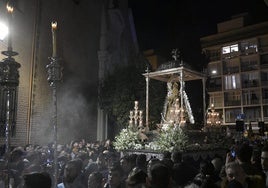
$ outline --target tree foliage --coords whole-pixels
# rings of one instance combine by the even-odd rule
[[[108,114],[110,118],[114,119],[116,125],[118,130],[122,129],[128,125],[129,117],[129,111],[134,109],[134,100],[139,101],[139,109],[144,111],[144,123],[145,121],[146,97],[146,84],[145,77],[142,75],[145,71],[133,65],[128,66],[116,68],[113,74],[109,74],[104,80],[100,88],[100,92],[99,99],[101,108],[105,110]],[[149,95],[150,100],[149,104],[151,124],[159,123],[160,119],[165,96],[166,92],[165,84],[163,82],[152,80],[150,80],[150,90]]]

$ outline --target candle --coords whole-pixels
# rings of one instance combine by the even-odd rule
[[[8,12],[11,13],[13,12],[13,7],[9,4],[7,4],[6,7]]]
[[[56,34],[57,26],[57,22],[51,22],[52,32],[52,38],[53,50],[52,57],[56,57],[57,52],[56,45]]]

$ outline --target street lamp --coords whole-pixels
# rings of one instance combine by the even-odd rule
[[[57,88],[58,84],[62,79],[62,67],[60,63],[60,59],[57,55],[56,34],[57,26],[57,22],[53,22],[51,23],[52,33],[52,40],[53,48],[52,57],[49,57],[50,63],[46,66],[48,75],[47,79],[52,89],[53,110],[52,116],[53,114],[52,120],[54,135],[54,186],[52,187],[57,187],[58,168],[57,151],[57,128],[58,130],[57,121]]]

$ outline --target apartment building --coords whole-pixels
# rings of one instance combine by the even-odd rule
[[[207,91],[209,95],[209,105],[214,104],[216,111],[220,113],[223,125],[230,125],[235,124],[238,119],[242,119],[246,122],[264,122],[268,123],[268,22],[266,22],[251,24],[249,17],[246,13],[241,15],[235,16],[230,20],[217,24],[218,33],[204,37],[200,39],[202,49],[206,54],[209,61],[207,68],[208,79],[207,80]]]

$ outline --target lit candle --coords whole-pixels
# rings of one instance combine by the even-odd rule
[[[11,13],[13,12],[13,7],[9,4],[7,4],[6,7],[8,12]]]
[[[52,57],[56,57],[57,52],[56,45],[56,34],[57,26],[57,22],[51,22],[52,32],[52,38],[53,50]]]

